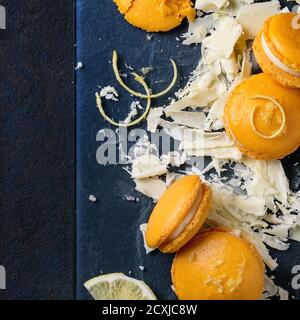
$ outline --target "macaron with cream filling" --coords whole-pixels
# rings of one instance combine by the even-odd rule
[[[270,17],[265,22],[262,29],[258,34],[253,45],[254,54],[262,70],[270,75],[274,79],[283,85],[296,88],[300,88],[300,15],[293,13],[282,13]]]
[[[212,199],[212,195],[210,187],[203,183],[198,176],[193,175],[191,176],[184,176],[172,184],[162,196],[156,205],[151,215],[147,226],[146,235],[146,239],[147,245],[151,248],[157,248],[161,251],[166,253],[175,252],[183,246],[197,234],[203,225],[206,219],[211,206]]]

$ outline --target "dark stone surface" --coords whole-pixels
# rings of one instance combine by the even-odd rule
[[[160,299],[174,299],[175,297],[171,289],[170,268],[173,255],[166,255],[156,252],[150,255],[145,254],[139,225],[146,222],[154,205],[152,200],[134,190],[134,183],[121,165],[102,166],[96,162],[96,152],[101,143],[96,141],[96,135],[99,129],[113,128],[101,118],[95,106],[95,93],[100,86],[114,85],[120,94],[120,100],[117,104],[110,101],[105,102],[106,111],[117,120],[126,118],[133,98],[117,84],[110,63],[113,49],[118,51],[123,72],[130,73],[124,66],[124,61],[138,70],[143,67],[153,65],[155,69],[147,78],[151,86],[156,92],[167,86],[172,78],[172,69],[169,59],[174,57],[179,68],[180,76],[179,86],[183,86],[189,74],[196,67],[199,56],[199,47],[182,46],[174,37],[181,35],[187,27],[187,23],[173,31],[163,34],[154,34],[150,41],[146,39],[147,33],[131,26],[124,20],[112,0],[78,0],[77,5],[77,34],[76,44],[77,60],[83,62],[84,67],[76,72],[77,126],[77,176],[77,268],[77,299],[90,299],[83,285],[85,281],[101,273],[122,272],[147,282]],[[167,103],[167,96],[153,102],[153,106],[159,106]],[[139,197],[139,203],[127,201],[126,196]],[[90,194],[95,195],[98,200],[95,204],[88,200]],[[138,128],[145,128],[145,123],[142,123]],[[138,266],[145,266],[144,273]],[[177,90],[176,85],[170,96]],[[140,101],[144,105],[146,101]]]
[[[72,101],[73,40],[72,33],[72,0],[2,0],[0,4],[6,6],[8,30],[0,32],[0,69],[1,73],[0,92],[0,265],[5,265],[7,272],[7,291],[0,291],[0,299],[73,299],[75,284],[73,192],[73,124],[74,117]],[[198,58],[198,47],[189,48],[179,45],[174,36],[181,35],[187,24],[170,33],[155,35],[150,41],[146,41],[146,34],[126,23],[114,6],[112,0],[78,0],[78,16],[77,51],[78,59],[83,61],[85,67],[77,72],[77,143],[77,261],[76,266],[77,298],[88,300],[89,296],[83,286],[83,282],[102,271],[106,273],[118,271],[143,279],[150,285],[160,298],[175,299],[170,287],[170,266],[173,256],[156,253],[146,256],[142,244],[142,239],[137,227],[147,221],[153,202],[134,191],[134,185],[120,166],[100,166],[95,159],[96,151],[100,144],[95,137],[98,130],[108,126],[99,116],[95,108],[94,93],[98,85],[116,84],[109,63],[112,50],[116,49],[127,62],[137,68],[152,64],[157,67],[150,79],[155,90],[162,87],[154,82],[162,78],[165,85],[171,78],[168,58],[176,58],[181,76],[181,85],[186,81],[185,77],[194,67]],[[277,282],[285,288],[290,289],[291,265],[300,264],[299,244],[293,243],[289,252],[275,253],[281,263],[277,273]],[[299,170],[292,165],[299,157],[299,152],[283,161],[294,189],[299,189]],[[116,106],[115,116],[125,117],[128,111],[128,105],[132,99],[122,92],[121,103]],[[126,195],[138,196],[141,202],[133,203],[125,200]],[[88,201],[89,194],[97,196],[98,202],[94,204]],[[164,98],[156,102],[155,107],[166,103]],[[139,268],[140,264],[146,266],[143,273]],[[300,294],[291,291],[298,299]]]
[[[73,96],[73,5],[71,0],[25,0],[2,0],[1,4],[7,9],[7,30],[0,30],[0,68],[1,72],[0,89],[0,148],[1,152],[0,161],[0,264],[5,266],[7,274],[7,291],[0,291],[0,299],[73,299],[74,277],[73,231],[74,227],[73,200],[73,125],[74,114],[72,102]]]
[[[151,40],[146,40],[147,33],[128,24],[117,10],[112,0],[77,0],[77,60],[83,62],[84,67],[76,72],[77,104],[77,255],[77,299],[90,299],[83,285],[86,280],[103,273],[122,272],[144,280],[154,291],[160,299],[175,299],[171,286],[170,267],[173,256],[156,252],[146,256],[143,245],[139,225],[146,222],[153,207],[153,201],[135,191],[133,182],[121,166],[113,165],[104,166],[97,163],[96,152],[101,143],[96,141],[97,130],[112,127],[100,117],[95,105],[95,92],[99,86],[111,85],[116,87],[120,94],[120,101],[116,103],[104,100],[104,107],[116,120],[124,119],[128,113],[130,104],[134,99],[117,84],[110,64],[112,52],[115,48],[119,53],[122,72],[130,73],[124,66],[125,61],[137,70],[143,67],[152,65],[156,68],[147,77],[148,82],[155,92],[167,85],[172,77],[172,73],[168,58],[174,58],[179,67],[180,77],[179,86],[183,85],[199,59],[199,46],[183,46],[174,38],[180,36],[187,27],[186,23],[171,32],[159,34],[153,34]],[[272,252],[273,256],[278,258],[280,265],[276,273],[276,282],[299,299],[299,292],[292,290],[290,283],[292,278],[291,267],[300,263],[299,243],[292,242],[291,247],[287,252]],[[299,159],[299,151],[283,161],[293,189],[299,188],[299,166],[292,165]],[[152,103],[154,107],[168,104],[166,96]],[[125,200],[127,195],[137,197],[141,200],[137,203]],[[94,194],[98,200],[95,204],[88,200],[89,194]],[[145,267],[144,272],[139,269],[140,264]],[[172,91],[168,96],[172,96]]]

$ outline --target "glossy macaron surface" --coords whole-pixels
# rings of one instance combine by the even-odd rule
[[[285,87],[274,81],[269,75],[263,73],[251,77],[243,82],[234,89],[228,99],[224,111],[224,121],[226,131],[241,151],[251,157],[258,159],[270,160],[283,158],[297,149],[300,143],[300,129],[299,125],[300,117],[300,91],[296,89]],[[272,137],[277,131],[279,134]]]
[[[264,266],[260,257],[252,245],[238,237],[233,235],[228,232],[211,230],[197,236],[177,253],[172,266],[172,278],[176,293],[180,300],[256,300],[261,298],[264,285]]]

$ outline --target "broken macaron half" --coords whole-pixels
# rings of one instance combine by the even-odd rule
[[[161,0],[113,0],[117,5],[119,10],[130,24],[134,26],[150,32],[166,32],[180,25],[185,17],[190,21],[194,21],[196,14],[192,1],[188,0],[173,0],[169,1]]]
[[[182,177],[171,185],[162,196],[156,205],[151,215],[147,226],[146,235],[146,239],[147,245],[151,248],[158,248],[161,252],[168,253],[176,252],[195,236],[199,231],[203,225],[211,208],[212,194],[210,187],[203,183],[197,175],[191,175]]]

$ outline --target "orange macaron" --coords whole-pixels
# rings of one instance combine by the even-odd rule
[[[203,183],[198,176],[193,175],[191,176],[184,176],[172,184],[162,196],[156,205],[151,215],[147,226],[146,235],[146,239],[147,245],[151,248],[156,248],[165,253],[175,252],[181,248],[199,232],[205,221],[211,207],[212,195],[210,187]]]
[[[166,32],[178,26],[182,23],[183,19],[187,17],[190,21],[194,21],[196,13],[191,0],[168,0],[170,1],[162,0],[113,0],[117,5],[119,10],[124,16],[127,21],[134,26],[150,32]]]
[[[225,130],[242,152],[250,157],[261,160],[271,160],[280,159],[288,155],[297,149],[300,144],[300,90],[283,86],[277,82],[268,74],[263,73],[252,76],[234,88],[231,93],[226,103],[224,111],[224,118]]]
[[[264,72],[269,74],[274,79],[283,85],[298,88],[300,88],[300,16],[294,13],[282,13],[270,17],[265,22],[262,29],[257,36],[253,45],[254,54],[260,66]]]
[[[214,229],[210,229],[197,236],[179,251],[174,259],[171,272],[174,290],[180,300],[259,300],[262,296],[264,285],[264,265],[261,258],[253,245],[242,239],[232,234],[228,230]]]

